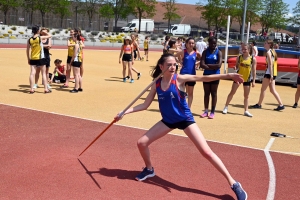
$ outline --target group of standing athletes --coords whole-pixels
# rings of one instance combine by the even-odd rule
[[[189,38],[182,42],[183,38],[173,39],[166,35],[164,45],[163,53],[169,53],[175,56],[177,62],[177,67],[181,66],[179,74],[186,74],[195,75],[198,68],[202,69],[204,75],[220,74],[220,69],[222,65],[222,53],[217,46],[217,39],[213,37],[208,37],[208,46],[206,46],[202,36],[196,44],[194,38]],[[244,115],[248,117],[254,116],[248,111],[248,100],[251,86],[255,88],[256,70],[256,66],[257,62],[255,57],[257,56],[258,52],[255,41],[251,44],[246,44],[242,43],[240,48],[241,52],[237,57],[236,62],[235,71],[243,77],[244,99]],[[267,51],[266,56],[266,69],[262,84],[259,100],[257,104],[250,106],[250,108],[255,109],[260,108],[265,95],[266,90],[269,86],[270,91],[278,102],[278,106],[273,110],[280,111],[285,108],[279,95],[275,88],[275,81],[277,74],[277,55],[275,50],[273,41],[268,40],[264,43],[264,47]],[[204,113],[200,115],[201,119],[207,117],[212,120],[215,116],[215,110],[217,102],[217,93],[219,82],[219,80],[208,82],[203,81],[204,97]],[[223,114],[227,114],[229,105],[240,84],[233,81],[232,87],[229,93],[223,110]],[[194,85],[195,87],[196,82],[185,82],[187,96],[188,106],[191,107],[193,99]],[[292,108],[297,108],[300,95],[300,74],[297,81],[299,86],[295,95],[295,103]],[[211,109],[209,114],[209,108],[210,96],[211,98]]]
[[[54,61],[55,66],[53,74],[49,73],[50,63],[50,50],[52,46],[51,36],[52,37],[47,28],[41,28],[35,24],[32,28],[33,36],[29,38],[27,45],[26,53],[29,66],[30,64],[30,74],[29,78],[30,86],[30,94],[34,93],[38,85],[39,74],[41,71],[42,77],[42,81],[44,88],[44,93],[52,93],[50,83],[54,82],[59,83],[64,83],[60,88],[68,88],[71,74],[71,69],[73,69],[73,72],[75,84],[74,88],[69,92],[74,93],[83,92],[82,86],[83,66],[83,55],[84,39],[81,34],[81,30],[79,28],[71,29],[70,32],[70,36],[67,42],[68,49],[67,66],[62,65],[62,60],[58,59]]]

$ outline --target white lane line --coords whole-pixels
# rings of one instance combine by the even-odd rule
[[[269,184],[268,193],[266,199],[267,200],[274,200],[275,195],[276,181],[276,176],[274,164],[271,156],[269,152],[269,150],[275,140],[275,138],[271,138],[268,143],[264,150],[264,151],[267,161],[269,168]]]
[[[13,107],[30,110],[46,113],[53,114],[61,116],[69,117],[90,121],[103,123],[108,124],[111,122],[99,121],[101,120],[96,120],[74,116],[64,114],[53,112],[40,110],[32,108],[30,108],[19,106],[9,104],[1,103],[0,101],[0,105],[10,106]],[[206,140],[209,142],[213,142],[215,143],[229,145],[239,147],[256,150],[262,151],[264,149],[258,148],[257,148],[241,145],[229,143],[219,141],[211,140]],[[143,130],[150,130],[148,129],[147,129],[139,127],[131,126],[119,124],[113,124],[117,126],[133,128]],[[270,152],[275,152],[285,154],[298,155],[296,156],[300,155],[300,153],[293,152],[277,151],[272,151]],[[172,135],[182,137],[188,137],[185,135],[179,134],[170,132],[169,135]]]

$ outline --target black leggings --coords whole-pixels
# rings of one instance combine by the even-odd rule
[[[204,96],[204,105],[205,109],[208,109],[209,105],[209,100],[211,94],[212,99],[211,112],[213,112],[214,113],[217,101],[217,93],[219,82],[220,81],[215,81],[211,82],[203,82]]]
[[[134,59],[138,58],[137,57],[137,50],[132,51],[134,52]]]

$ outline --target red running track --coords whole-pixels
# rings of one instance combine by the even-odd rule
[[[171,135],[166,136],[151,145],[152,160],[158,175],[143,182],[134,181],[134,177],[143,168],[143,163],[136,146],[136,140],[146,131],[138,129],[114,125],[78,159],[80,153],[108,124],[103,123],[3,105],[0,104],[0,125],[1,129],[0,146],[0,161],[1,165],[0,172],[0,199],[20,199],[24,200],[41,199],[174,199],[202,199],[206,200],[217,199],[232,200],[236,197],[227,184],[226,180],[201,156],[188,138]],[[234,177],[241,182],[248,193],[250,200],[261,200],[266,199],[269,182],[269,171],[265,156],[263,151],[216,143],[208,142],[212,149],[218,154]],[[276,175],[276,188],[275,199],[299,199],[300,193],[299,189],[300,157],[275,153],[271,153],[275,165]]]

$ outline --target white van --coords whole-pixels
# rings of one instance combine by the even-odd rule
[[[170,32],[173,36],[178,35],[190,35],[191,29],[191,25],[189,24],[173,24],[175,25],[171,25],[170,30]],[[165,29],[164,32],[166,34],[168,33],[168,29]]]
[[[274,33],[270,33],[268,36],[268,39],[275,40],[273,41],[286,42],[291,43],[293,42],[293,38],[288,35],[289,34],[277,32],[272,32]],[[287,42],[286,39],[286,38],[288,38]],[[282,33],[282,37],[281,35]]]
[[[150,19],[141,19],[141,23],[140,32],[153,33],[154,29],[154,20]],[[128,23],[127,26],[121,28],[122,31],[125,32],[132,32],[139,29],[139,19],[134,19]]]

